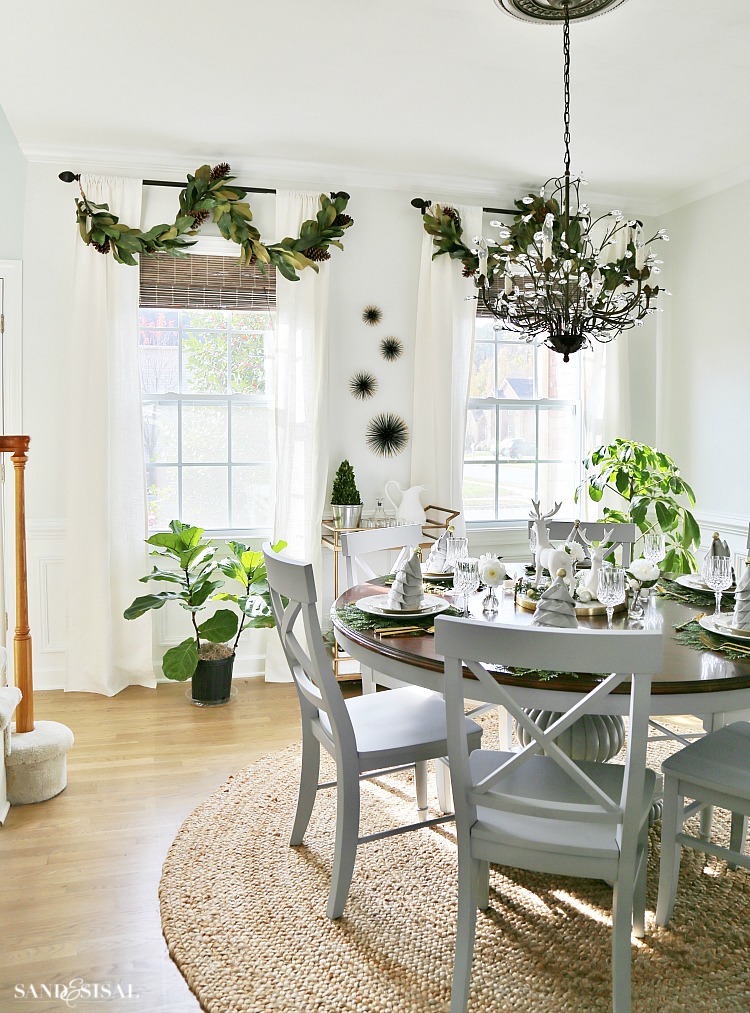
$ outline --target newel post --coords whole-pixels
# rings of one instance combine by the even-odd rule
[[[16,615],[14,645],[14,668],[16,685],[22,691],[22,699],[16,711],[16,729],[18,733],[34,731],[32,660],[32,647],[28,615],[28,588],[25,517],[25,468],[30,440],[29,436],[0,436],[0,452],[11,452],[14,469],[15,485],[15,607]]]

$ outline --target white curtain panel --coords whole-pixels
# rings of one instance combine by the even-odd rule
[[[629,433],[631,418],[629,371],[629,352],[627,337],[621,337],[605,344],[594,341],[591,348],[581,350],[582,364],[582,426],[583,456],[587,455],[599,446]],[[593,502],[585,492],[580,500],[582,520],[596,520],[601,516],[602,504]]]
[[[121,615],[131,600],[147,588],[138,581],[149,569],[145,540],[147,530],[138,355],[138,268],[119,264],[80,242],[76,234],[68,387],[70,399],[68,437],[70,467],[67,475],[66,548],[68,624],[66,690],[92,692],[112,696],[130,685],[156,686],[152,660],[152,634],[149,616],[126,622]],[[82,176],[81,185],[91,201],[106,204],[127,224],[140,224],[142,180],[111,177]]]
[[[426,486],[423,502],[462,511],[455,523],[458,533],[464,533],[462,482],[467,408],[477,306],[476,289],[471,279],[463,278],[461,263],[444,255],[432,260],[435,249],[431,236],[424,232],[422,247],[417,309],[411,460],[411,484]],[[470,245],[473,237],[482,233],[482,208],[453,205],[460,214],[465,241]]]
[[[329,462],[328,441],[328,350],[327,313],[329,281],[329,264],[322,264],[317,274],[311,269],[304,270],[296,282],[287,281],[277,272],[277,330],[274,368],[276,417],[276,475],[274,537],[288,542],[287,553],[294,558],[313,562],[317,586],[321,588],[321,523],[325,502]],[[319,192],[278,191],[276,201],[276,235],[280,237],[297,235],[303,222],[316,216],[319,206]],[[291,677],[276,634],[269,636],[266,657],[266,681],[290,681]]]

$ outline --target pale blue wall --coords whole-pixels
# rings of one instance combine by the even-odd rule
[[[1,107],[0,108],[0,260],[22,260],[24,209],[27,161],[20,148],[13,132]]]

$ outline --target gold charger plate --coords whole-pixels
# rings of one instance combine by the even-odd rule
[[[606,606],[598,602],[589,604],[576,603],[575,610],[576,616],[593,616],[606,615]],[[532,599],[525,596],[517,598],[517,603],[519,607],[527,611],[535,611],[538,603],[538,599]],[[627,610],[627,602],[623,602],[613,608],[614,613],[616,614]]]

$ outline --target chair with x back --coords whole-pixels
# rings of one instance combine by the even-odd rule
[[[380,576],[367,559],[370,554],[381,553],[391,550],[401,550],[394,563],[387,565],[395,571],[410,555],[423,539],[423,529],[419,523],[414,523],[383,528],[367,529],[360,531],[342,532],[339,539],[346,570],[346,589],[373,580]],[[378,673],[365,666],[360,666],[361,670],[363,693],[375,692],[378,684],[396,688],[403,684],[396,680]]]
[[[657,925],[666,926],[672,915],[676,896],[682,845],[727,860],[730,869],[740,866],[750,869],[750,856],[743,853],[750,808],[750,723],[741,721],[729,724],[695,741],[661,763],[664,776],[664,803],[662,823],[660,873],[656,917]],[[686,832],[683,825],[688,818],[703,810],[707,806],[716,806],[732,812],[729,848]],[[685,804],[686,797],[694,801]]]
[[[323,644],[316,606],[317,599],[312,564],[280,557],[267,542],[263,547],[273,611],[283,647],[299,696],[302,728],[302,763],[298,801],[290,842],[291,846],[301,844],[309,823],[318,789],[337,787],[337,813],[334,858],[327,912],[329,919],[342,916],[351,883],[358,844],[386,836],[423,828],[452,819],[452,815],[429,819],[360,837],[360,780],[414,767],[419,809],[426,808],[426,762],[447,754],[446,705],[441,697],[426,690],[409,687],[344,700]],[[336,760],[336,781],[318,784],[321,746]],[[462,727],[470,752],[480,746],[482,727],[466,718]],[[297,624],[299,620],[305,635],[299,638]]]
[[[538,628],[485,623],[477,620],[437,617],[435,641],[436,652],[444,656],[450,764],[456,815],[459,866],[457,942],[450,1011],[460,1013],[467,1009],[477,909],[489,907],[489,862],[552,874],[598,878],[614,884],[612,951],[613,1008],[616,1013],[631,1011],[630,936],[644,933],[648,817],[656,776],[645,767],[651,676],[661,669],[662,632]],[[570,760],[554,740],[584,714],[605,712],[612,707],[611,693],[630,678],[628,754],[624,765]],[[540,728],[518,702],[516,687],[499,684],[487,664],[603,675],[591,691],[574,694],[549,692],[551,706],[562,714],[550,727]],[[518,753],[481,749],[470,754],[458,733],[464,714],[464,694],[477,695],[471,679],[462,677],[463,665],[480,684],[483,697],[507,708],[531,739]]]
[[[549,538],[555,541],[566,540],[572,535],[589,553],[589,542],[601,542],[606,532],[609,536],[608,540],[611,544],[607,554],[621,547],[621,564],[626,567],[632,562],[634,545],[640,534],[635,524],[630,522],[580,521],[577,530],[575,522],[555,519],[546,521],[547,533]],[[528,528],[531,535],[532,522],[529,522]]]

